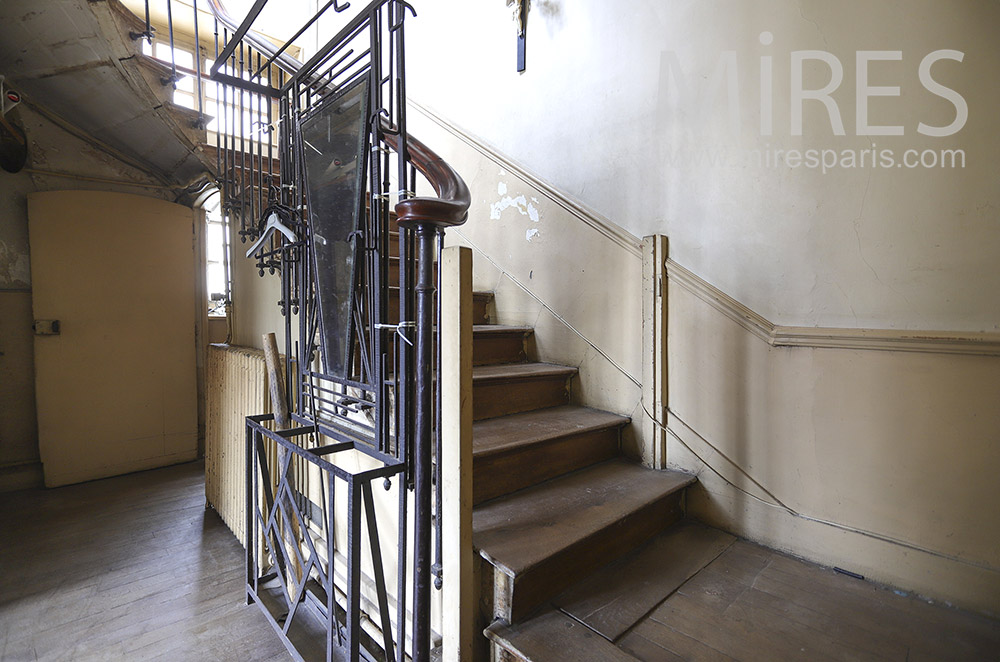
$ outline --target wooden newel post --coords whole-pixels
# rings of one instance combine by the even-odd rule
[[[441,256],[442,292],[441,353],[442,409],[440,439],[442,446],[442,503],[441,512],[443,531],[443,556],[442,662],[459,662],[472,660],[475,606],[473,597],[472,484],[472,254],[470,248],[454,246],[444,249]]]

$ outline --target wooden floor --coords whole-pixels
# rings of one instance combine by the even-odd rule
[[[594,573],[552,600],[532,618],[514,626],[492,625],[489,636],[506,650],[500,660],[600,662],[662,662],[701,661],[724,662],[941,661],[997,662],[1000,658],[1000,621],[942,606],[787,556],[689,520],[659,535],[643,547]]]
[[[42,660],[290,660],[257,607],[244,605],[242,548],[213,511],[205,509],[202,463],[194,463],[62,488],[0,495],[0,661]],[[601,573],[607,581],[588,583],[602,590],[568,590],[535,623],[535,631],[516,626],[504,635],[528,648],[556,644],[543,628],[580,631],[584,655],[563,647],[546,656],[538,649],[532,660],[643,660],[649,662],[689,660],[738,660],[768,662],[796,660],[1000,661],[1000,622],[936,605],[824,569],[689,522]]]
[[[682,660],[803,661],[890,660],[910,662],[936,660],[944,662],[1000,660],[1000,622],[937,605],[825,569],[738,539],[712,563],[695,575],[618,641],[618,647],[641,660],[672,662]]]
[[[0,495],[0,660],[6,662],[42,660],[193,660],[286,660],[291,659],[257,607],[245,605],[242,548],[214,511],[205,508],[203,464],[193,463],[67,487]]]

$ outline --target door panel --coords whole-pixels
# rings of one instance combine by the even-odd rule
[[[28,204],[34,319],[59,319],[59,335],[35,335],[35,361],[40,450],[46,485],[52,487],[195,459],[197,451],[197,429],[193,212],[187,207],[143,196],[89,191],[60,191],[29,194]]]

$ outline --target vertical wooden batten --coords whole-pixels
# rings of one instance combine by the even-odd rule
[[[448,247],[441,254],[442,289],[441,368],[442,395],[441,438],[442,450],[442,560],[443,566],[442,661],[449,662],[472,659],[475,607],[473,599],[472,483],[472,253],[468,247]]]
[[[642,406],[643,410],[638,432],[642,441],[642,462],[651,468],[664,469],[667,464],[666,414],[668,402],[668,368],[667,351],[668,319],[667,278],[668,238],[663,235],[652,235],[643,238],[642,251],[643,262],[642,281]]]

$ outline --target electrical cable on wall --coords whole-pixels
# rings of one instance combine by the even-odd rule
[[[674,410],[667,411],[683,424],[705,444],[730,464],[757,487],[773,500],[773,504],[757,496],[737,485],[704,459],[672,429],[654,418],[643,404],[642,410],[646,417],[657,427],[671,436],[686,449],[708,469],[730,486],[745,495],[769,507],[782,510],[793,516],[804,520],[829,526],[848,532],[853,533],[944,559],[996,573],[1000,573],[999,568],[940,552],[902,540],[867,530],[804,514],[788,506],[734,461],[729,458],[683,420]]]

